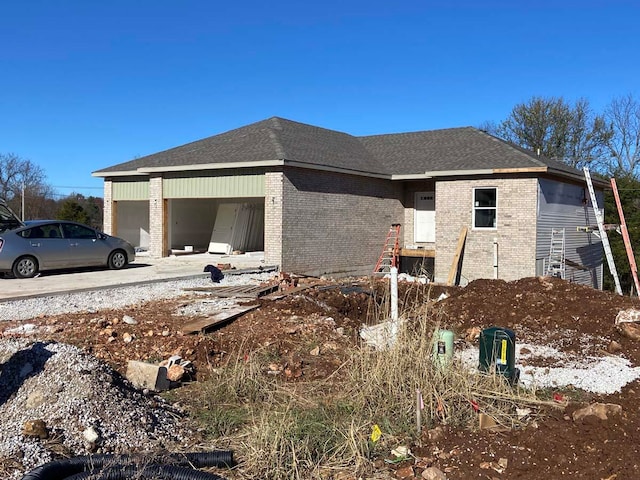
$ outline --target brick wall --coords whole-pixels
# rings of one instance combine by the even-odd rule
[[[149,254],[153,257],[162,257],[168,255],[164,248],[164,235],[165,227],[164,222],[165,218],[164,213],[164,205],[162,185],[162,175],[152,175],[149,179],[149,221],[150,235]]]
[[[446,282],[456,248],[461,228],[468,227],[468,232],[462,260],[461,285],[478,278],[494,278],[494,238],[498,244],[498,278],[509,281],[535,275],[535,262],[537,206],[537,180],[533,178],[489,178],[482,180],[465,180],[437,181],[436,186],[436,245],[435,282]],[[473,189],[479,187],[497,187],[497,229],[472,229],[472,207]]]
[[[105,179],[103,187],[104,196],[103,203],[103,231],[108,234],[112,235],[115,234],[113,222],[114,218],[114,208],[113,201],[112,188],[113,184],[111,180]]]
[[[279,171],[274,171],[265,173],[265,211],[264,234],[264,252],[266,265],[282,265],[282,209],[283,203],[282,199],[283,195],[283,173]]]
[[[327,172],[288,168],[282,176],[282,226],[281,230],[282,259],[281,266],[284,271],[317,275],[328,273],[339,275],[371,273],[382,250],[385,238],[392,223],[403,223],[404,213],[402,202],[404,186],[399,182]],[[267,208],[273,200],[267,196],[265,203]],[[265,234],[265,243],[270,244],[272,240]],[[265,228],[275,228],[277,237],[277,225]],[[267,224],[272,219],[266,217]]]

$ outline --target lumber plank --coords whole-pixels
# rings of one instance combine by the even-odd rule
[[[467,234],[467,227],[462,227],[459,238],[456,250],[450,269],[447,282],[447,285],[450,286],[455,282],[457,274],[459,267],[460,259],[462,250],[464,246]]]
[[[182,328],[182,331],[187,334],[191,334],[203,332],[212,327],[217,326],[235,319],[259,307],[258,305],[251,305],[249,306],[239,306],[224,310],[209,317],[201,319],[190,321],[184,324]]]
[[[313,282],[313,283],[302,285],[280,292],[276,292],[269,294],[264,297],[265,299],[274,300],[278,300],[294,294],[296,294],[307,289],[312,288],[320,284],[320,282]]]

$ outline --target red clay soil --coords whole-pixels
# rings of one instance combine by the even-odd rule
[[[81,346],[124,374],[127,360],[159,361],[177,353],[194,362],[201,377],[233,355],[250,355],[258,351],[275,353],[288,380],[326,378],[342,363],[346,350],[359,343],[358,330],[376,310],[385,287],[382,281],[371,292],[366,284],[362,288],[328,283],[278,300],[258,299],[259,308],[206,334],[186,335],[181,330],[188,317],[175,315],[177,307],[190,301],[188,297],[152,302],[134,307],[89,314],[81,313],[39,318],[27,322],[49,327],[37,336]],[[388,473],[392,477],[419,478],[423,468],[432,465],[445,472],[449,479],[540,479],[573,478],[618,480],[640,478],[640,386],[636,380],[620,392],[609,396],[567,391],[561,393],[571,401],[565,410],[558,410],[524,429],[498,433],[444,428],[444,435],[411,447],[419,461],[406,462]],[[621,335],[613,323],[620,310],[640,307],[638,299],[595,290],[553,278],[527,278],[518,281],[478,280],[463,288],[401,283],[401,309],[432,301],[445,291],[449,297],[436,303],[437,320],[460,335],[472,327],[486,328],[495,325],[515,330],[518,341],[551,341],[562,337],[562,350],[580,352],[579,337],[586,334],[593,338],[593,351],[606,350],[613,340],[622,348],[617,354],[640,366],[640,342]],[[591,416],[579,421],[572,421],[571,412],[586,403],[595,401],[622,405],[622,414],[603,420]],[[124,315],[132,316],[138,323],[132,326],[121,321]],[[4,331],[24,322],[6,322],[2,326]],[[124,343],[125,333],[133,335],[134,341]]]

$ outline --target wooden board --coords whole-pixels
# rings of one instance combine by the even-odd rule
[[[320,282],[315,282],[308,284],[304,285],[300,285],[296,287],[280,292],[275,292],[265,296],[264,298],[271,300],[276,300],[287,297],[287,296],[298,293],[307,289],[312,288],[320,284]]]
[[[465,242],[467,234],[467,227],[462,227],[459,238],[458,243],[454,257],[452,263],[448,277],[447,284],[449,286],[453,285],[456,279],[459,267],[460,259],[461,255]]]
[[[183,325],[182,331],[187,334],[203,332],[212,327],[217,326],[235,319],[245,314],[250,311],[257,309],[259,305],[252,305],[248,306],[239,306],[228,309],[209,317],[188,322]]]
[[[418,249],[414,249],[402,248],[400,251],[400,256],[410,257],[427,258],[435,258],[435,249],[431,248]]]
[[[219,286],[191,288],[183,289],[187,291],[207,292],[214,296],[225,298],[235,297],[238,298],[256,298],[273,292],[280,288],[278,284],[264,286],[256,285]]]

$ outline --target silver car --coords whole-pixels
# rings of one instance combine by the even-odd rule
[[[0,272],[9,272],[18,278],[30,278],[45,270],[62,269],[96,266],[106,266],[111,269],[122,269],[135,259],[134,246],[122,239],[111,236],[84,225],[68,221],[46,220],[23,222],[18,221],[20,226],[14,227],[15,220],[6,218],[3,206],[0,202],[0,223],[5,223],[5,231],[0,224]],[[7,222],[10,226],[6,227]]]

